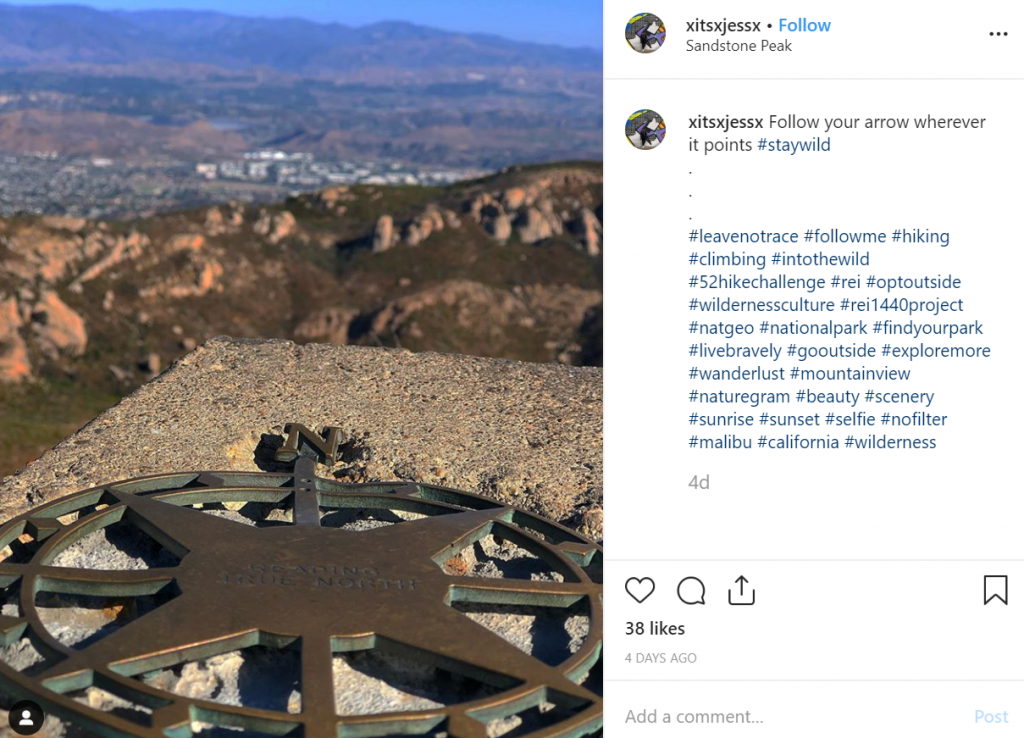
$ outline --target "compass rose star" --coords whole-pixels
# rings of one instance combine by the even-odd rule
[[[334,654],[370,648],[416,658],[519,697],[558,701],[578,713],[599,721],[601,700],[592,692],[569,678],[560,667],[547,665],[452,607],[454,602],[566,607],[582,600],[599,601],[600,589],[557,546],[540,546],[540,553],[561,581],[450,576],[441,566],[447,559],[491,533],[515,542],[528,543],[531,536],[512,523],[516,510],[480,499],[478,510],[430,501],[430,515],[390,526],[358,531],[322,526],[320,509],[325,495],[318,488],[313,461],[298,459],[291,485],[292,525],[256,528],[191,507],[196,489],[161,491],[141,496],[110,487],[111,505],[94,515],[129,521],[181,558],[175,568],[120,571],[77,569],[49,565],[73,531],[56,529],[37,554],[37,563],[0,565],[0,584],[23,577],[23,618],[0,617],[0,643],[9,642],[31,625],[51,652],[64,655],[36,678],[58,694],[90,686],[98,673],[111,680],[131,678],[187,662],[253,646],[294,647],[301,651],[302,714],[287,717],[301,722],[305,736],[336,736],[342,716],[336,714],[333,672]],[[174,598],[81,649],[68,649],[46,632],[25,593],[41,589],[60,593],[134,596],[168,591]],[[472,715],[473,704],[442,710],[452,738],[483,738],[486,724]],[[153,719],[165,727],[185,718],[172,694],[167,705]],[[411,503],[418,488],[409,485],[397,496],[380,495],[382,509],[398,500]],[[358,718],[385,726],[398,718],[391,713]],[[372,507],[369,494],[360,496],[351,504]]]

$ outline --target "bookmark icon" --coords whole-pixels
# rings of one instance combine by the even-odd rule
[[[1003,605],[1008,605],[1008,575],[984,575],[984,600],[983,604],[987,605],[996,600],[1000,601]]]

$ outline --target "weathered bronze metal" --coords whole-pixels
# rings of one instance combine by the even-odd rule
[[[47,711],[105,738],[184,738],[192,735],[195,721],[269,735],[335,738],[445,734],[453,738],[485,738],[488,722],[541,706],[556,706],[560,719],[525,735],[540,738],[588,736],[602,728],[602,697],[583,680],[601,659],[601,549],[567,528],[524,511],[469,493],[414,483],[345,484],[317,476],[310,444],[333,459],[338,437],[302,444],[307,428],[293,426],[279,459],[296,452],[291,473],[184,472],[133,479],[83,491],[38,507],[0,527],[0,552],[18,540],[42,543],[28,560],[11,563],[0,554],[0,592],[16,593],[17,614],[0,614],[0,648],[28,639],[47,660],[31,670],[17,671],[0,658],[0,691],[39,702]],[[334,654],[367,649],[412,656],[495,688],[490,697],[429,710],[354,716],[337,715],[333,671]],[[295,714],[188,698],[157,689],[136,678],[149,672],[255,645],[297,648],[301,653],[301,712]],[[558,666],[547,665],[451,607],[456,602],[565,608],[586,604],[590,633],[582,647]],[[40,593],[126,598],[163,593],[164,604],[83,648],[69,648],[47,631],[36,605]],[[53,561],[77,540],[125,518],[180,558],[177,567],[134,570],[99,570],[54,566]],[[558,577],[542,580],[456,576],[443,568],[453,555],[489,534],[513,542],[541,559]],[[359,532],[329,527],[321,516],[341,509],[399,510],[426,517]],[[273,503],[291,511],[291,524],[253,528],[201,509],[246,502]],[[92,685],[151,710],[146,725],[92,708],[69,696]]]
[[[304,455],[316,458],[323,463],[330,464],[338,461],[340,447],[344,437],[342,429],[332,426],[325,427],[320,435],[316,433],[303,424],[295,423],[285,424],[284,430],[287,435],[284,445],[276,451],[275,458],[279,461],[287,462],[294,461]]]

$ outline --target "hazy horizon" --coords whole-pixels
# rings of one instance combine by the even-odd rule
[[[53,2],[49,0],[25,0],[0,4],[15,7],[80,6],[102,11],[205,11],[252,18],[297,18],[321,24],[337,23],[357,27],[388,21],[402,21],[452,32],[495,35],[508,39],[599,51],[602,45],[602,14],[593,12],[591,0],[565,0],[554,4],[541,0],[494,0],[488,4],[468,0],[444,0],[428,3],[417,0],[394,0],[382,6],[333,0],[252,0],[244,3],[239,0],[92,0],[88,2]]]

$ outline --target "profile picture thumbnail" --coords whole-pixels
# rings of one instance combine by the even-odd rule
[[[661,48],[665,41],[666,32],[664,24],[659,17],[651,13],[640,13],[630,19],[626,26],[625,32],[626,40],[635,51],[642,53],[651,53]]]
[[[625,132],[627,138],[632,145],[639,149],[652,149],[660,145],[664,139],[666,131],[666,125],[664,119],[655,111],[648,109],[641,109],[630,115],[626,123]]]

